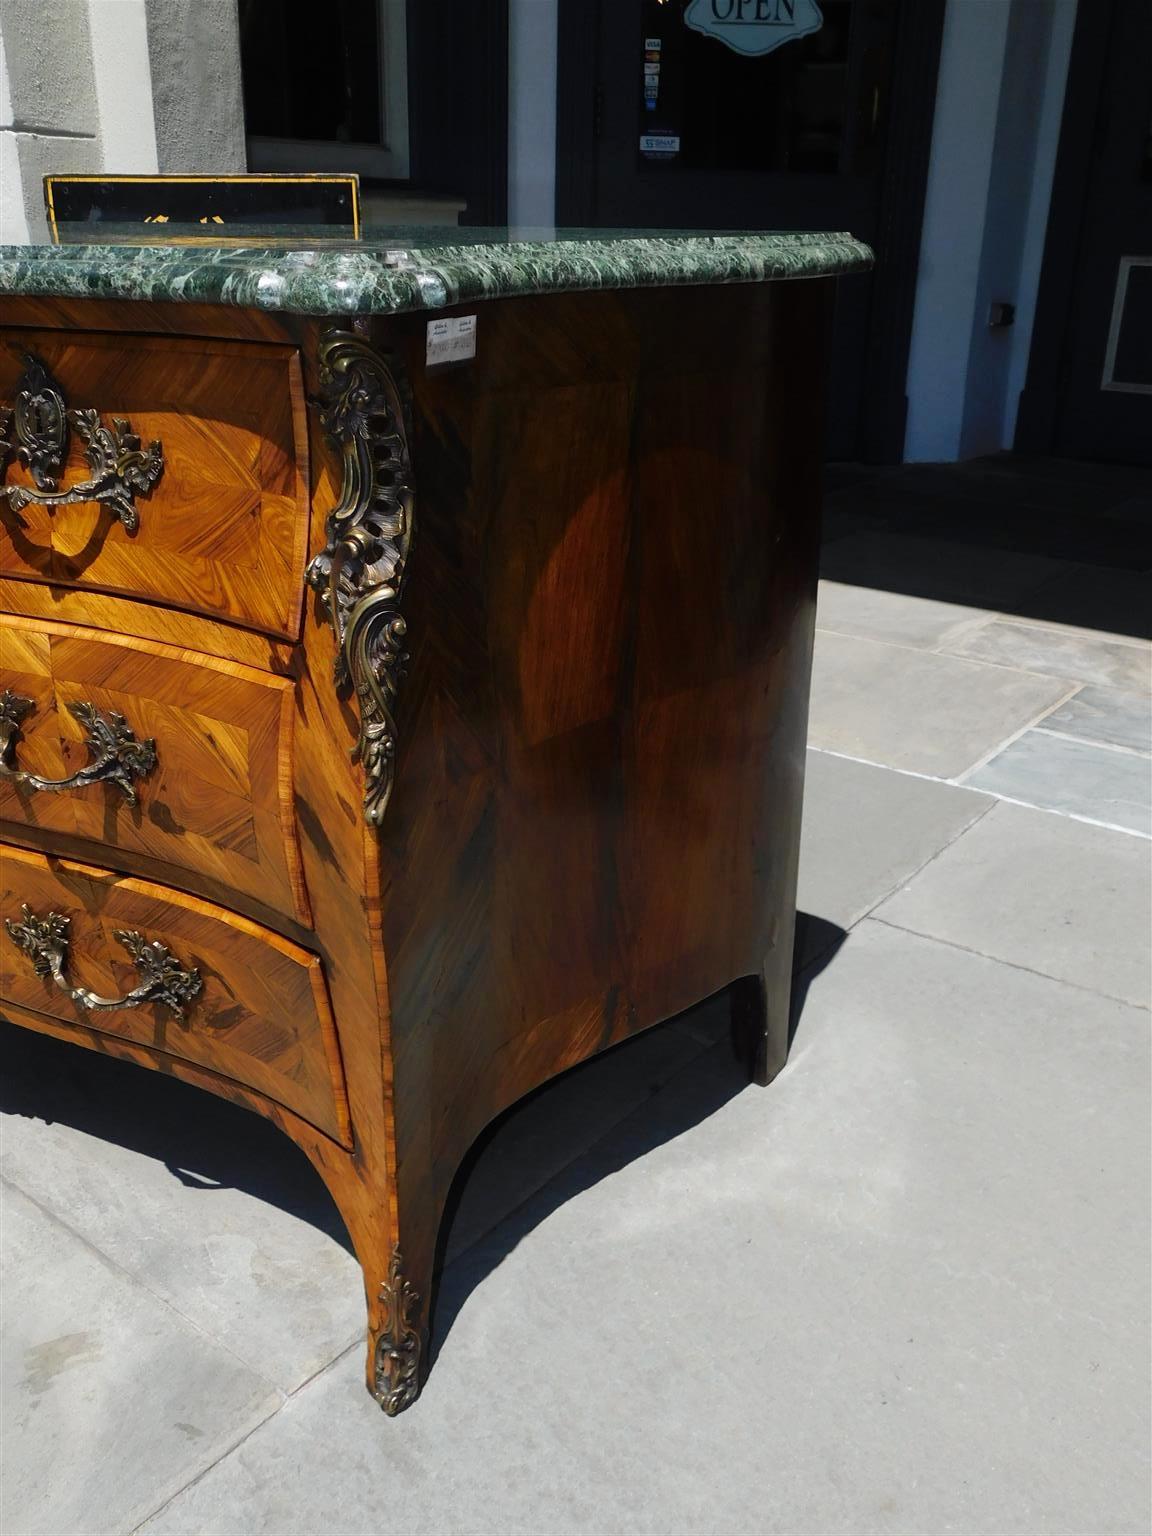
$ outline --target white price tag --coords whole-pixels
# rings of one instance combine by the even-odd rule
[[[426,363],[429,367],[465,361],[474,358],[476,354],[476,315],[468,315],[434,320],[427,322]]]

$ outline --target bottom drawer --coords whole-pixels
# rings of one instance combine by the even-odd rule
[[[321,962],[316,956],[244,918],[168,888],[0,844],[0,1000],[68,1022],[81,1023],[193,1062],[240,1082],[292,1110],[344,1144],[350,1144],[348,1113],[338,1046]]]

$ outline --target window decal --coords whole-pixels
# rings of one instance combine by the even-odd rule
[[[685,25],[698,32],[716,37],[735,52],[750,56],[765,55],[787,43],[820,30],[824,19],[816,0],[693,0],[684,15]]]

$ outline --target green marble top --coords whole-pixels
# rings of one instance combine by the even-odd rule
[[[867,269],[873,261],[869,248],[845,233],[693,233],[403,228],[370,231],[362,242],[325,245],[278,240],[275,244],[0,246],[0,294],[213,303],[308,315],[383,314],[436,309],[482,299],[605,288],[742,283],[832,275]]]

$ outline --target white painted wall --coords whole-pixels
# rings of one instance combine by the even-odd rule
[[[509,0],[508,216],[510,225],[521,229],[553,227],[555,222],[558,0]]]
[[[907,382],[909,406],[904,457],[909,460],[955,460],[1010,447],[1029,346],[1077,0],[950,0],[946,12]],[[1001,300],[1017,305],[1014,326],[993,331],[987,324],[989,304]]]

